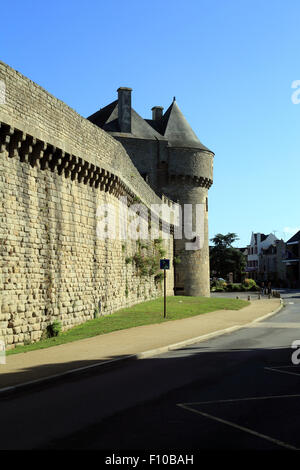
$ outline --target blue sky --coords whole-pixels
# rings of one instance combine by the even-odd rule
[[[268,233],[275,230],[278,237],[288,238],[300,227],[299,212],[299,194],[300,104],[292,104],[292,82],[300,79],[300,30],[299,26],[300,0],[150,0],[133,0],[108,2],[100,0],[73,1],[67,0],[37,1],[15,0],[12,5],[6,2],[1,5],[1,26],[0,31],[1,59],[61,99],[83,116],[87,116],[114,100],[118,86],[130,86],[133,90],[133,106],[144,118],[150,118],[152,105],[168,107],[174,95],[179,106],[201,141],[215,152],[214,173],[214,186],[209,190],[210,238],[217,233],[235,232],[240,236],[239,246],[249,244],[252,231]]]

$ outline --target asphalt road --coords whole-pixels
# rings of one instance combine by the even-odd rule
[[[147,359],[131,362],[102,373],[92,373],[45,386],[7,398],[1,398],[0,405],[1,426],[0,431],[0,449],[108,449],[117,450],[136,449],[147,450],[154,449],[241,450],[291,450],[300,449],[300,436],[298,430],[300,422],[300,365],[292,365],[291,356],[295,350],[291,348],[292,341],[300,339],[300,292],[284,293],[286,306],[280,313],[250,327],[178,350]]]

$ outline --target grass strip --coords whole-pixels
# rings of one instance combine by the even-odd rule
[[[167,316],[164,320],[163,313],[163,297],[153,300],[140,303],[130,307],[119,310],[112,314],[108,315],[104,315],[76,326],[60,334],[59,336],[46,339],[27,345],[17,347],[7,351],[7,355],[22,353],[51,347],[120,330],[126,329],[139,326],[161,323],[168,321],[182,319],[219,310],[238,310],[248,305],[250,303],[241,299],[196,297],[178,296],[171,296],[167,298]]]

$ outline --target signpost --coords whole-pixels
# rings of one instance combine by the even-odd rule
[[[163,269],[164,271],[164,318],[166,318],[166,270],[169,270],[170,268],[170,260],[168,259],[160,259],[160,269]]]

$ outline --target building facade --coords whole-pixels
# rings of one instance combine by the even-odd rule
[[[282,262],[284,258],[286,250],[286,246],[283,240],[276,240],[267,248],[262,248],[260,255],[259,265],[260,269],[259,276],[261,281],[267,282],[271,282],[273,286],[280,287],[286,287],[286,265]]]
[[[247,264],[246,271],[249,277],[255,280],[261,280],[261,275],[262,271],[261,266],[261,257],[262,251],[267,249],[278,239],[275,235],[271,233],[268,235],[261,233],[252,233],[250,243],[247,248]]]
[[[286,249],[283,261],[283,265],[284,265],[286,269],[286,273],[287,285],[290,288],[300,288],[300,231],[299,231],[286,242]]]

